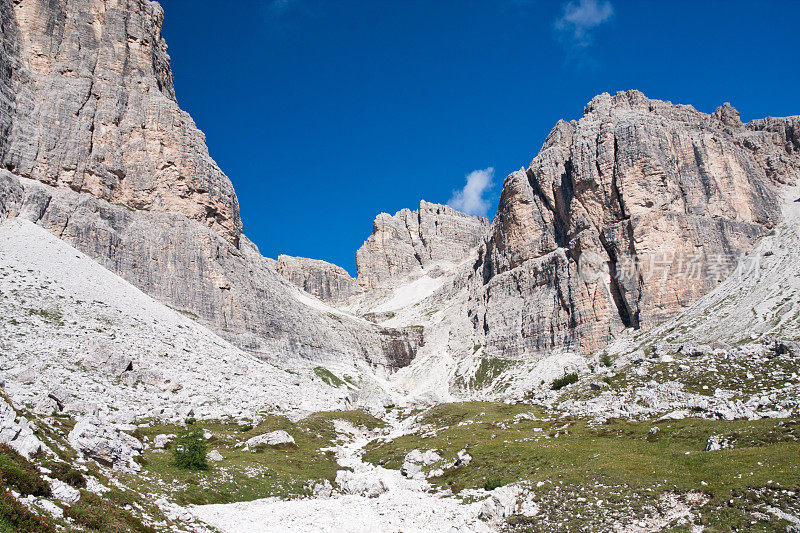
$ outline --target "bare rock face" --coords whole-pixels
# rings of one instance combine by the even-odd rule
[[[591,351],[604,345],[615,333],[626,327],[646,329],[669,317],[709,291],[734,268],[739,255],[749,250],[757,239],[776,224],[781,214],[776,185],[793,182],[800,169],[799,117],[760,120],[742,125],[738,112],[726,103],[710,116],[692,108],[647,98],[638,91],[599,95],[588,104],[580,121],[558,122],[529,168],[508,175],[487,245],[481,251],[479,272],[484,282],[475,292],[470,315],[481,343],[504,355],[519,355],[561,347]]]
[[[301,358],[368,363],[392,369],[413,357],[422,340],[416,331],[383,330],[355,317],[329,314],[308,304],[303,294],[275,271],[274,267],[241,232],[238,203],[230,181],[209,156],[202,133],[176,103],[168,55],[160,31],[164,13],[158,3],[145,0],[0,0],[0,165],[0,217],[20,216],[45,228],[155,298],[195,318],[241,348],[269,359]],[[344,291],[344,280],[340,289],[331,281],[331,295]]]
[[[275,264],[275,268],[279,274],[298,287],[324,301],[334,304],[341,303],[363,291],[356,280],[350,276],[346,270],[336,265],[320,260],[280,255]]]
[[[409,363],[423,340],[415,328],[383,329],[346,315],[333,315],[304,304],[302,292],[276,272],[272,265],[244,235],[238,248],[205,226],[178,215],[133,210],[109,204],[88,194],[58,189],[0,170],[0,213],[30,220],[71,244],[148,294],[204,324],[239,347],[267,359],[277,360],[293,357],[322,361],[361,362],[391,370]]]
[[[99,198],[135,209],[182,214],[205,225],[236,245],[241,231],[238,203],[232,185],[208,154],[204,136],[176,103],[169,57],[160,31],[164,13],[158,3],[145,0],[50,0],[0,0],[0,26],[3,35],[0,51],[0,165],[16,174],[57,187],[87,192]]]
[[[378,215],[374,221],[372,234],[357,253],[358,284],[365,289],[390,288],[403,281],[417,278],[425,274],[437,277],[437,268],[445,264],[457,264],[482,242],[489,228],[489,221],[485,218],[466,215],[447,206],[421,201],[419,211],[404,209],[392,216],[385,213]]]

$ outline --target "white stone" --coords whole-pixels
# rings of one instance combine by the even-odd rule
[[[344,470],[339,470],[336,476],[336,483],[344,494],[363,496],[369,498],[375,498],[390,490],[382,478],[376,476],[374,472],[357,473]]]
[[[265,444],[271,446],[277,446],[285,444],[295,444],[294,438],[284,430],[277,430],[264,434],[258,435],[249,439],[242,445],[245,450],[250,450],[261,444]]]
[[[74,488],[60,480],[56,479],[49,480],[51,486],[52,494],[58,500],[68,503],[76,503],[80,498],[80,491]]]

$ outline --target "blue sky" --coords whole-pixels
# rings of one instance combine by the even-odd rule
[[[268,257],[282,253],[328,260],[355,272],[355,251],[369,235],[375,214],[417,207],[421,198],[493,215],[504,176],[529,164],[557,119],[579,119],[585,103],[598,93],[637,88],[648,96],[691,105],[707,113],[729,100],[745,119],[800,114],[799,2],[577,0],[573,2],[538,0],[405,0],[401,1],[243,0],[223,4],[208,0],[161,0],[165,11],[164,33],[172,60],[178,101],[206,134],[210,152],[236,186],[246,233]]]

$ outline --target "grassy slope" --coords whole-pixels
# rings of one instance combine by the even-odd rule
[[[236,424],[223,422],[201,423],[203,428],[212,433],[209,443],[209,451],[218,450],[224,458],[221,462],[212,462],[210,470],[198,472],[182,470],[172,465],[172,453],[152,449],[146,452],[142,462],[144,466],[140,476],[130,476],[128,482],[147,492],[166,493],[179,504],[227,503],[237,501],[245,501],[272,496],[289,497],[309,494],[312,484],[325,480],[333,481],[337,470],[341,469],[335,459],[333,452],[325,449],[336,443],[334,420],[341,420],[371,429],[384,425],[381,421],[359,411],[343,412],[316,413],[296,423],[282,417],[270,417],[254,428],[241,427]],[[270,446],[264,445],[247,452],[237,445],[252,437],[276,430],[286,430],[295,440],[295,445]],[[157,434],[178,434],[182,428],[175,426],[152,426],[138,431],[152,440]]]
[[[444,475],[431,479],[433,483],[457,492],[467,488],[501,485],[523,480],[529,481],[544,512],[525,527],[558,527],[559,520],[574,527],[583,522],[601,527],[611,516],[640,515],[644,506],[657,506],[658,497],[665,492],[701,491],[712,499],[703,512],[703,518],[711,528],[726,529],[751,522],[748,510],[756,503],[744,501],[751,488],[772,487],[779,498],[782,488],[800,487],[800,424],[795,420],[786,421],[768,420],[727,422],[698,419],[658,422],[629,422],[616,420],[596,427],[588,427],[583,420],[542,420],[544,413],[532,411],[530,407],[475,402],[436,406],[422,416],[423,431],[387,442],[373,441],[364,457],[367,461],[398,469],[406,453],[413,449],[439,449],[446,460],[431,466],[427,470],[441,468],[452,461],[459,450],[466,448],[473,459],[469,465],[445,470]],[[703,451],[709,436],[718,434],[729,437],[735,448],[712,452]],[[541,420],[512,420],[521,412],[531,412]],[[604,501],[602,512],[591,504],[598,499]],[[648,433],[654,425],[661,429],[655,436]],[[738,503],[730,507],[731,498]]]

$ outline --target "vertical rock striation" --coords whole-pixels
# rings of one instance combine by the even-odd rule
[[[483,283],[475,292],[471,317],[477,335],[498,354],[517,355],[563,347],[588,351],[602,347],[614,334],[627,327],[648,328],[671,316],[713,288],[734,268],[738,256],[778,222],[780,211],[776,185],[794,181],[800,167],[798,147],[798,117],[762,120],[743,125],[736,110],[726,103],[710,116],[691,107],[650,99],[637,91],[598,95],[586,107],[583,119],[557,123],[529,168],[515,172],[506,178],[497,214],[478,266]]]
[[[485,218],[466,215],[447,206],[421,201],[419,211],[404,209],[392,216],[385,213],[378,215],[374,221],[372,234],[357,252],[358,283],[365,289],[389,288],[426,274],[437,276],[437,267],[457,264],[465,259],[482,241],[488,231],[489,221]]]
[[[277,272],[298,287],[324,301],[334,304],[343,303],[349,298],[363,292],[355,279],[350,276],[346,270],[336,265],[320,260],[280,255],[275,264]]]
[[[89,193],[102,199],[136,209],[182,214],[207,226],[235,244],[242,230],[238,204],[232,185],[208,154],[204,136],[196,127],[190,116],[177,106],[166,44],[161,35],[163,12],[158,3],[145,0],[17,0],[0,0],[0,22],[3,37],[0,59],[0,165],[16,174],[54,186]]]

